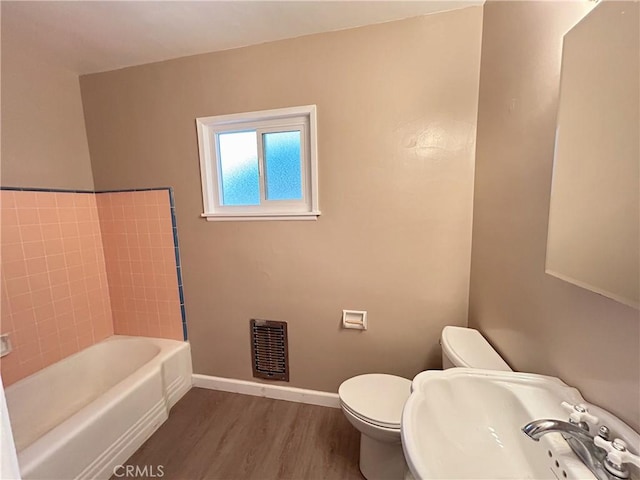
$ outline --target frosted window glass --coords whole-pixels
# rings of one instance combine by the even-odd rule
[[[256,134],[255,130],[248,132],[222,133],[218,135],[222,182],[222,205],[260,205],[259,173]]]
[[[297,200],[302,199],[301,168],[301,139],[299,131],[268,133],[263,134],[263,139],[266,173],[266,199],[271,200]]]

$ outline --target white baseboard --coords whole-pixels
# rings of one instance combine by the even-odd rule
[[[340,408],[339,396],[335,393],[277,385],[270,385],[256,382],[219,377],[197,374],[193,374],[193,386],[208,389],[256,396],[260,396],[269,398],[336,408]]]

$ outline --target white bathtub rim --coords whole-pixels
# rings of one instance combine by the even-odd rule
[[[91,423],[96,414],[104,413],[118,403],[122,397],[134,391],[139,383],[148,380],[157,374],[157,369],[161,368],[162,362],[172,351],[164,348],[152,359],[132,374],[128,376],[79,410],[66,420],[47,432],[31,444],[18,452],[21,465],[28,465],[33,458],[39,458],[47,452],[57,448],[61,440],[84,429],[87,425]],[[178,351],[190,348],[186,342],[178,342],[183,344],[174,351]],[[123,337],[127,338],[137,338],[135,337]]]
[[[18,453],[21,468],[28,472],[33,461],[48,455],[64,446],[64,440],[69,436],[73,436],[85,430],[92,422],[96,415],[104,414],[120,402],[123,395],[127,395],[134,391],[139,382],[147,381],[157,375],[157,371],[153,369],[145,369],[141,372],[137,371],[135,375],[128,377],[122,381],[132,380],[125,386],[117,385],[94,400],[57,426],[50,430]]]
[[[101,410],[123,396],[127,393],[126,385],[131,385],[130,382],[140,381],[144,379],[148,373],[145,368],[153,369],[154,362],[161,362],[160,354],[162,353],[162,349],[159,345],[154,345],[157,349],[157,353],[131,373],[121,378],[115,383],[103,390],[98,391],[90,398],[78,408],[74,411],[70,412],[68,416],[61,418],[60,422],[55,424],[30,443],[19,448],[18,453],[19,455],[26,450],[31,448],[44,438],[49,438],[48,435],[52,432],[63,432],[65,428],[57,428],[66,425],[73,418],[82,419],[82,412],[90,406],[92,411]],[[35,390],[38,385],[32,386],[33,383],[38,382],[50,372],[55,372],[48,367],[23,380],[25,381],[16,382],[15,386],[19,388],[26,388],[27,393],[31,390]],[[99,343],[82,350],[77,353],[84,353]],[[70,356],[56,363],[64,363]],[[49,366],[59,368],[59,365],[55,364]],[[60,373],[54,373],[55,377]],[[10,395],[14,393],[11,390]],[[11,417],[11,410],[9,414]]]
[[[140,384],[150,381],[154,377],[162,374],[163,365],[166,359],[185,350],[190,350],[190,345],[186,342],[167,339],[160,339],[148,337],[134,337],[117,335],[107,338],[103,342],[131,339],[144,339],[152,341],[159,346],[159,352],[152,358],[132,373],[110,388],[62,422],[22,449],[18,454],[21,471],[30,472],[38,465],[42,458],[49,457],[64,448],[66,438],[75,436],[89,426],[97,415],[101,415],[108,411],[120,402],[122,398],[134,392]],[[175,404],[175,397],[179,398],[191,388],[190,382],[184,381],[184,386],[178,385],[174,387],[173,400],[165,397],[163,401],[166,412],[170,406],[168,400],[172,400]]]
[[[130,339],[134,340],[147,339],[151,339],[155,341],[183,343],[189,343],[186,341],[182,341],[152,337],[130,336],[122,335],[113,335],[102,340],[68,356],[29,375],[6,387],[5,388],[5,392],[11,392],[17,386],[33,383],[38,377],[45,374],[61,362],[67,360],[71,360],[82,354],[90,348],[100,344],[113,341]],[[159,355],[166,354],[165,348],[160,347],[160,351],[149,361],[151,361]]]

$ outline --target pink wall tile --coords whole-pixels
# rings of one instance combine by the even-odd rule
[[[153,191],[129,192],[100,194],[96,196],[102,232],[114,327],[117,334],[150,336],[183,340],[181,312],[177,280],[169,196],[166,190]]]
[[[114,334],[141,335],[183,340],[182,322],[176,270],[169,196],[166,190],[153,191],[98,194],[10,191],[0,191],[0,253],[1,263],[0,332],[10,334],[14,349],[12,353],[0,360],[0,368],[6,386]]]
[[[94,194],[8,191],[0,191],[0,253],[2,260],[1,278],[3,294],[0,300],[1,321],[0,332],[10,334],[14,350],[0,362],[4,383],[8,385],[83,348],[113,334],[108,287],[106,279],[102,241]],[[75,327],[83,321],[85,325],[82,330]]]

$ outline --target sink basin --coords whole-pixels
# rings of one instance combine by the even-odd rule
[[[561,406],[561,402],[587,405],[590,412],[595,413],[620,437],[637,442],[637,436],[630,428],[607,412],[586,402],[575,388],[570,387],[557,378],[540,375],[461,368],[454,368],[442,371],[426,371],[415,377],[412,383],[412,392],[403,410],[401,429],[403,448],[411,472],[416,479],[595,479],[595,477],[573,452],[560,433],[549,433],[535,443],[520,431],[524,425],[534,420],[546,418],[568,420],[568,414]]]

